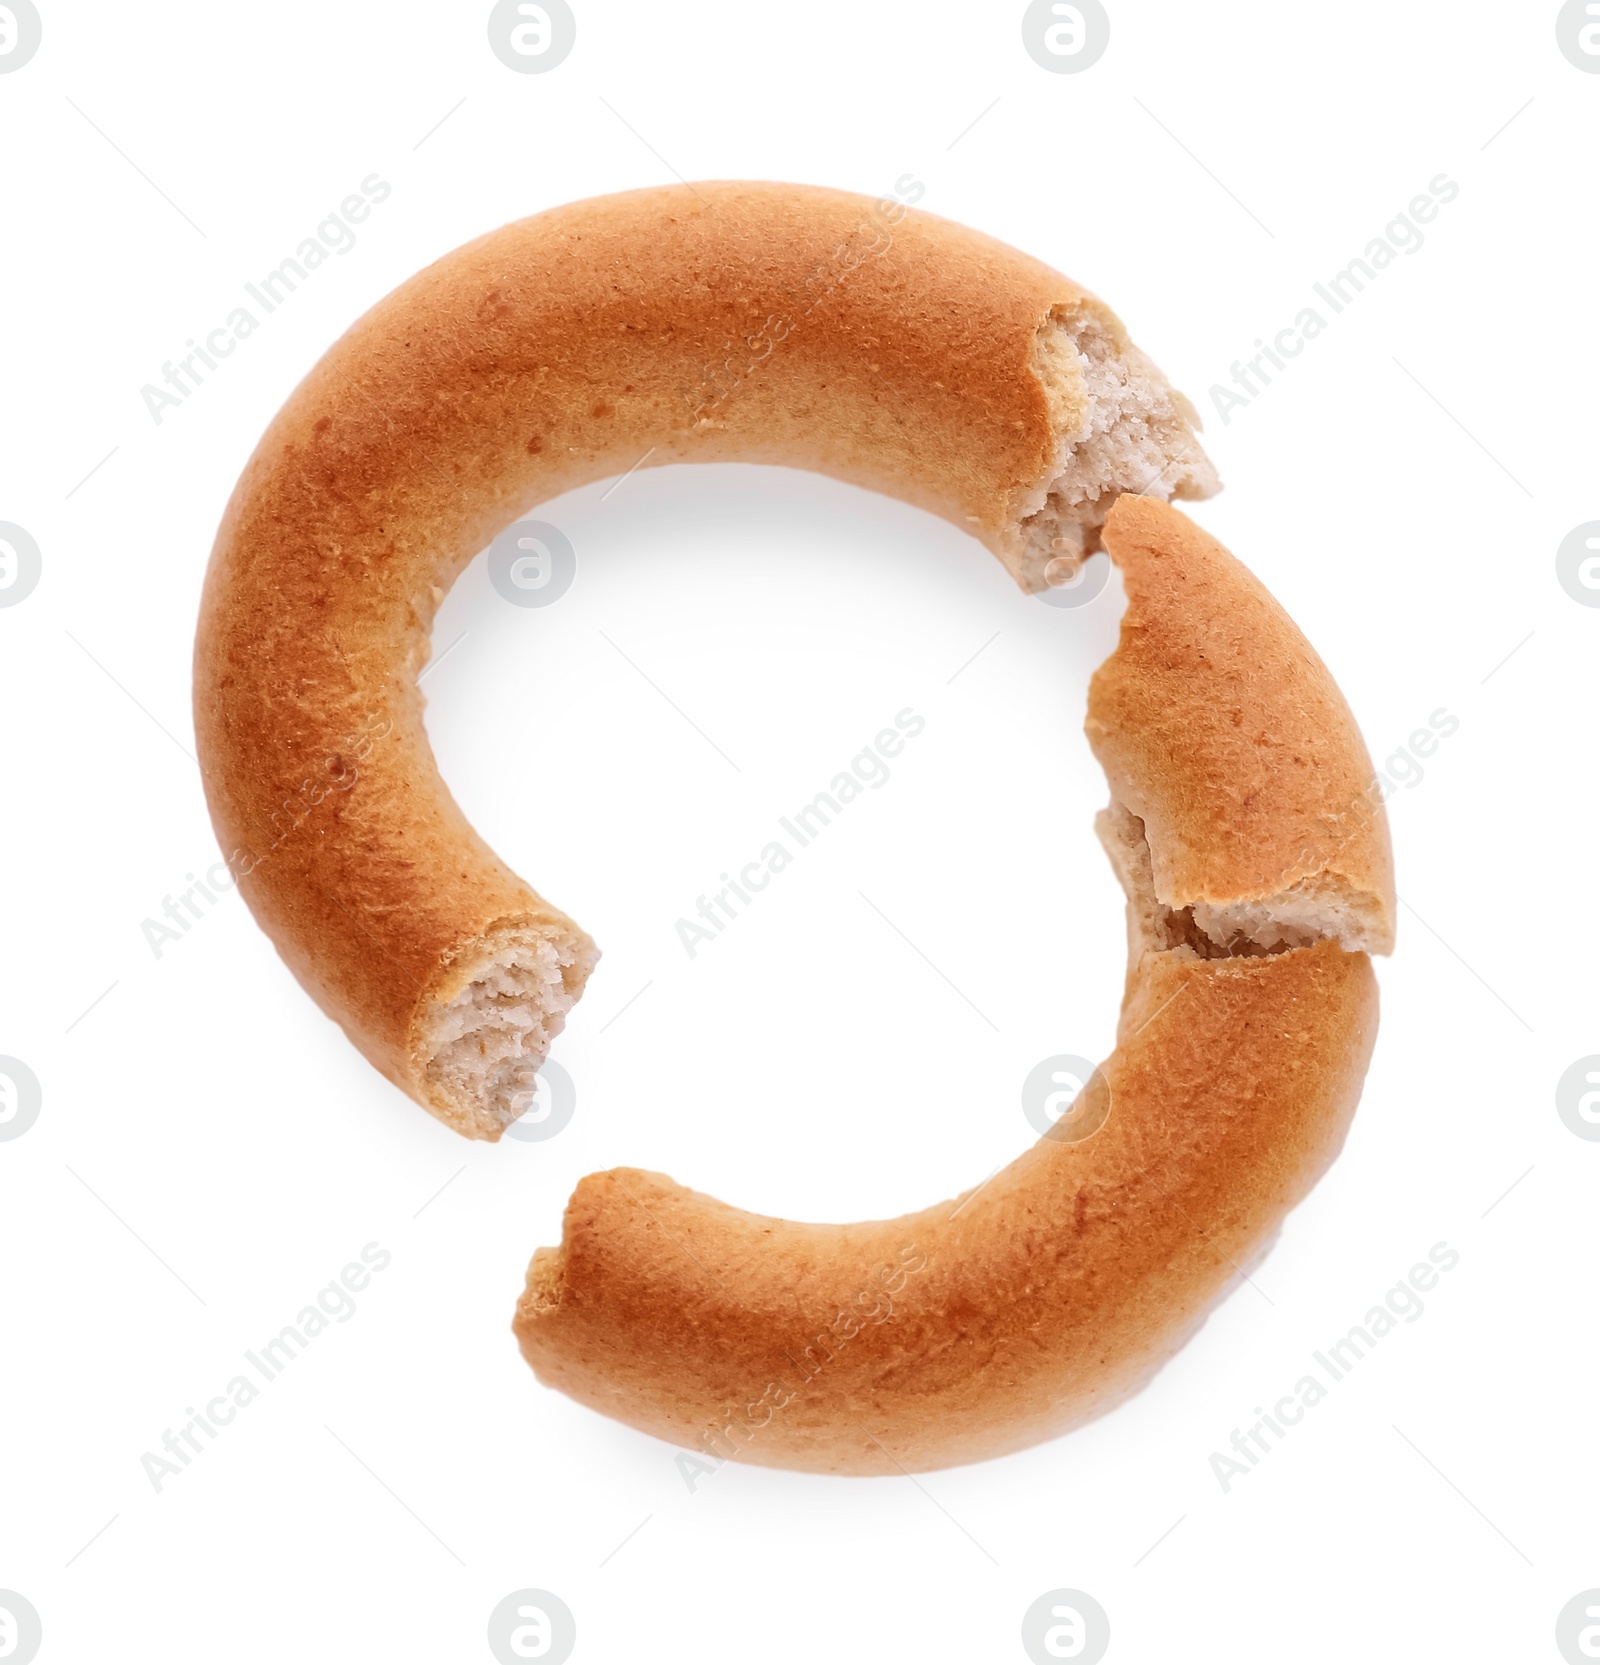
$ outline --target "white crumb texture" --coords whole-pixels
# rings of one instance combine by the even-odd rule
[[[1220,480],[1194,435],[1199,422],[1191,405],[1171,386],[1150,359],[1131,342],[1120,345],[1100,318],[1082,312],[1053,315],[1040,330],[1037,342],[1038,370],[1048,390],[1077,395],[1071,402],[1082,413],[1076,426],[1061,435],[1061,451],[1052,480],[1023,503],[1021,577],[1025,589],[1036,591],[1069,578],[1084,558],[1100,547],[1100,530],[1117,496],[1128,492],[1166,500],[1204,498],[1220,489]]]
[[[1323,872],[1266,897],[1176,906],[1157,895],[1144,822],[1115,800],[1096,819],[1096,829],[1127,895],[1131,962],[1145,952],[1171,952],[1190,959],[1268,955],[1334,940],[1346,951],[1387,952],[1386,927],[1380,898],[1351,888],[1339,875]]]
[[[494,1138],[532,1105],[537,1089],[536,1072],[577,998],[594,956],[536,927],[510,927],[497,932],[476,946],[460,969],[469,979],[450,1000],[434,1000],[424,1021],[422,1043],[427,1083],[439,1114],[473,1136]]]

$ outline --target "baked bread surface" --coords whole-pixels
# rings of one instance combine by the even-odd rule
[[[500,229],[442,258],[374,307],[314,366],[262,438],[227,505],[206,578],[195,650],[195,723],[207,798],[223,852],[253,913],[303,986],[389,1079],[462,1134],[493,1140],[529,1106],[535,1070],[598,958],[588,934],[508,867],[475,833],[440,778],[425,734],[417,679],[441,597],[474,554],[540,502],[596,478],[681,460],[793,464],[892,493],[963,525],[1035,591],[1093,550],[1119,491],[1205,496],[1217,482],[1192,433],[1191,413],[1100,302],[1039,262],[978,233],[904,206],[810,186],[710,183],[626,193],[561,207]]]
[[[912,1471],[980,1460],[1029,1446],[1102,1414],[1142,1386],[1267,1251],[1283,1222],[1340,1151],[1377,1034],[1378,993],[1367,950],[1388,951],[1395,901],[1381,801],[1360,817],[1345,813],[1352,784],[1374,778],[1360,734],[1321,661],[1252,575],[1213,539],[1168,505],[1122,497],[1103,531],[1129,595],[1118,649],[1092,680],[1086,728],[1110,775],[1114,800],[1097,825],[1128,898],[1129,962],[1116,1048],[1058,1127],[973,1191],[902,1219],[845,1226],[811,1225],[747,1214],[652,1173],[616,1169],[580,1181],[567,1210],[561,1246],[535,1253],[514,1323],[524,1355],[543,1381],[610,1415],[680,1445],[696,1464],[726,1459],[850,1474]],[[1332,829],[1321,866],[1293,865],[1305,837]]]

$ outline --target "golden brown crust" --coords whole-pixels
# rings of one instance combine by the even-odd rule
[[[543,1381],[608,1414],[705,1457],[844,1473],[889,1473],[969,1462],[1026,1447],[1100,1414],[1140,1387],[1249,1267],[1341,1147],[1375,1036],[1378,996],[1368,957],[1325,944],[1270,957],[1208,960],[1153,953],[1141,969],[1139,996],[1152,1016],[1121,1043],[1090,1092],[1110,1092],[1110,1115],[1098,1132],[1074,1145],[1045,1137],[976,1192],[894,1221],[847,1226],[804,1225],[742,1213],[649,1173],[623,1169],[585,1178],[568,1204],[562,1248],[536,1256],[514,1324],[525,1356]]]
[[[1180,915],[1151,875],[1203,862],[1221,845],[1210,899],[1218,905],[1277,895],[1249,866],[1253,841],[1279,851],[1363,773],[1365,748],[1323,666],[1246,569],[1173,509],[1124,497],[1106,523],[1107,546],[1124,571],[1130,602],[1120,645],[1092,686],[1090,731],[1113,779],[1114,801],[1101,830],[1129,898],[1130,962],[1116,1050],[1073,1112],[1077,1143],[1048,1134],[1000,1174],[962,1198],[892,1221],[846,1226],[804,1225],[745,1214],[658,1176],[624,1169],[583,1180],[569,1205],[561,1248],[536,1254],[513,1327],[540,1379],[595,1407],[700,1455],[835,1472],[884,1473],[972,1461],[1021,1448],[1098,1415],[1140,1387],[1269,1245],[1284,1217],[1339,1152],[1377,1032],[1377,991],[1368,956],[1325,939],[1276,950],[1208,939],[1199,907]],[[1287,787],[1258,788],[1247,812],[1227,767],[1249,771],[1279,747],[1288,754]],[[1393,917],[1383,828],[1358,850],[1385,917]]]
[[[545,497],[648,460],[765,460],[813,468],[920,503],[972,531],[1033,589],[1053,549],[1091,548],[1111,492],[1092,468],[1059,487],[1075,446],[1128,470],[1171,455],[1172,477],[1150,489],[1199,496],[1215,485],[1167,391],[1101,304],[1035,261],[950,223],[831,191],[721,183],[583,202],[503,229],[431,266],[359,322],[313,370],[264,437],[228,505],[208,576],[196,648],[196,727],[214,823],[250,905],[300,980],[390,1078],[464,1133],[498,1137],[511,1100],[475,1100],[440,1063],[442,1033],[472,1053],[472,991],[511,1007],[543,990],[539,1052],[594,963],[594,944],[483,845],[437,778],[415,682],[438,601],[474,550]],[[1318,937],[1317,909],[1381,947],[1394,910],[1380,807],[1352,831],[1339,810],[1371,777],[1353,722],[1314,653],[1246,571],[1181,515],[1123,498],[1105,531],[1130,593],[1122,646],[1095,681],[1089,729],[1115,788],[1108,840],[1130,891],[1130,963],[1118,1048],[1086,1095],[1080,1143],[1048,1136],[973,1193],[897,1221],[833,1227],[762,1219],[631,1169],[591,1176],[573,1194],[562,1246],[534,1256],[515,1329],[539,1376],[592,1406],[702,1453],[858,1474],[937,1466],[1011,1451],[1095,1415],[1141,1385],[1250,1263],[1339,1148],[1372,1046],[1377,993],[1367,956]],[[1249,909],[1293,915],[1282,952]],[[1118,411],[1144,439],[1116,453]]]
[[[1130,601],[1120,644],[1091,687],[1090,732],[1113,780],[1114,803],[1101,828],[1129,898],[1130,962],[1117,1048],[1073,1115],[1091,1134],[1072,1144],[1048,1134],[997,1177],[963,1197],[894,1221],[848,1226],[804,1225],[742,1213],[655,1175],[622,1169],[583,1180],[569,1205],[561,1248],[536,1254],[513,1327],[539,1377],[584,1402],[700,1455],[835,1472],[883,1473],[972,1461],[1021,1448],[1098,1415],[1141,1386],[1265,1250],[1285,1216],[1338,1154],[1377,1032],[1377,991],[1368,956],[1323,939],[1279,950],[1207,939],[1198,905],[1180,917],[1153,873],[1220,874],[1184,905],[1279,899],[1281,882],[1256,878],[1253,849],[1287,850],[1366,769],[1360,735],[1320,662],[1245,567],[1173,509],[1124,497],[1107,521],[1106,544],[1123,569]],[[1342,862],[1369,882],[1381,919],[1393,919],[1386,832],[1379,824]],[[1329,878],[1328,863],[1290,874],[1289,915],[1306,889]]]
[[[1038,262],[968,229],[892,204],[810,187],[724,183],[626,193],[553,210],[482,237],[420,273],[361,319],[305,378],[261,440],[226,509],[207,576],[194,658],[197,743],[214,824],[249,905],[303,985],[392,1080],[464,1133],[494,1139],[510,1111],[464,1098],[430,1068],[437,1011],[489,938],[550,946],[564,984],[544,1027],[553,1033],[596,958],[588,936],[517,877],[476,835],[440,780],[423,729],[416,681],[439,600],[473,553],[542,499],[640,463],[731,459],[799,465],[884,490],[945,515],[984,541],[1030,587],[1044,581],[1019,519],[1042,502],[1073,424],[1084,424],[1090,400],[1070,353],[1053,383],[1038,341],[1053,319],[1089,319],[1124,346],[1122,327],[1097,300]],[[1210,490],[1204,469],[1178,489]]]
[[[1105,522],[1104,543],[1122,573],[1128,602],[1117,652],[1098,669],[1091,683],[1086,731],[1116,799],[1144,823],[1157,895],[1170,908],[1276,899],[1297,887],[1325,909],[1344,904],[1364,927],[1349,945],[1387,953],[1394,943],[1393,857],[1374,770],[1354,718],[1331,675],[1287,614],[1248,569],[1200,527],[1166,504],[1124,495]]]
[[[1076,476],[1043,516],[1060,543],[1027,534],[1077,444],[1114,453],[1119,409],[1147,440],[1124,448],[1121,467],[1148,463],[1151,411],[1172,446],[1173,478],[1150,488],[1198,496],[1215,484],[1157,378],[1101,303],[1035,261],[949,223],[832,191],[722,183],[583,202],[495,232],[429,268],[361,320],[310,374],[264,437],[228,506],[209,571],[196,648],[196,726],[213,819],[250,905],[302,982],[390,1078],[464,1133],[498,1137],[511,1100],[474,1100],[440,1064],[442,1033],[473,1049],[472,991],[511,1007],[541,990],[540,1051],[594,963],[594,944],[483,845],[436,776],[415,685],[438,600],[475,549],[543,498],[648,460],[761,460],[810,467],[923,504],[978,535],[1028,588],[1039,588],[1050,549],[1090,547],[1104,513],[1094,472]],[[1129,885],[1133,950],[1118,1047],[1084,1101],[1093,1133],[1075,1145],[1048,1136],[975,1192],[898,1221],[831,1227],[762,1219],[629,1169],[590,1177],[572,1197],[562,1247],[535,1255],[515,1328],[540,1377],[599,1409],[702,1452],[849,1473],[938,1466],[1014,1450],[1098,1413],[1146,1380],[1255,1256],[1338,1150],[1372,1046],[1377,1002],[1369,961],[1331,941],[1234,958],[1203,934],[1239,906],[1347,903],[1353,893],[1393,921],[1381,809],[1351,837],[1336,811],[1371,775],[1348,712],[1314,654],[1244,568],[1175,512],[1124,498],[1106,530],[1131,598],[1122,647],[1095,682],[1089,728],[1115,787],[1113,848]]]

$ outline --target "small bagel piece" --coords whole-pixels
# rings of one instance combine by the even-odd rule
[[[675,461],[747,461],[809,468],[917,503],[973,533],[1030,592],[1067,577],[1092,549],[1119,493],[1203,498],[1218,482],[1193,436],[1196,418],[1101,302],[1041,263],[976,232],[897,204],[801,185],[718,183],[631,192],[554,209],[477,239],[418,274],[361,318],[299,385],[264,435],[227,504],[206,577],[195,650],[195,728],[208,803],[222,848],[252,911],[302,985],[390,1080],[463,1135],[493,1140],[529,1106],[533,1075],[598,957],[588,934],[513,873],[475,833],[441,780],[424,730],[418,681],[439,601],[474,553],[543,500],[599,478]]]
[[[680,1445],[686,1479],[722,1458],[837,1473],[895,1473],[965,1463],[1023,1448],[1102,1414],[1142,1386],[1257,1260],[1341,1147],[1375,1040],[1378,1001],[1368,952],[1391,948],[1395,900],[1387,829],[1373,771],[1355,722],[1323,664],[1263,586],[1216,541],[1165,503],[1124,495],[1104,523],[1104,540],[1129,597],[1118,648],[1092,679],[1086,730],[1113,788],[1097,826],[1128,896],[1129,965],[1116,1049],[1070,1110],[1069,1143],[1060,1124],[995,1177],[958,1198],[895,1220],[841,1226],[804,1224],[741,1212],[653,1173],[621,1169],[584,1178],[567,1206],[562,1246],[534,1254],[513,1328],[540,1380],[613,1417]]]

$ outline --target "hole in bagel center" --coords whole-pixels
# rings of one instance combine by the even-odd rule
[[[1051,1054],[1110,1055],[1126,959],[1122,895],[1093,829],[1107,786],[1081,732],[1089,677],[1115,647],[1123,599],[1115,576],[1087,606],[1059,608],[1022,595],[997,560],[958,528],[889,498],[796,470],[717,464],[640,469],[539,505],[523,517],[558,528],[576,557],[571,585],[549,605],[523,606],[498,591],[481,554],[444,598],[422,682],[428,729],[445,782],[479,833],[514,871],[591,933],[603,955],[550,1053],[572,1084],[576,1107],[556,1151],[581,1142],[572,1173],[618,1164],[652,1168],[762,1211],[813,1220],[884,1217],[964,1190],[1034,1139],[1019,1098],[1028,1071]]]

